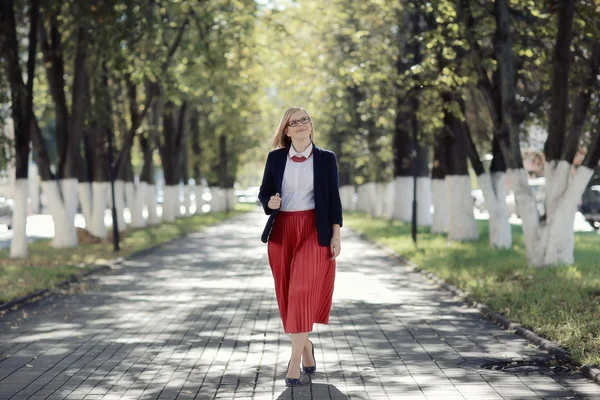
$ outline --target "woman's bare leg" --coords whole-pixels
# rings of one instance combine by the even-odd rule
[[[294,378],[298,379],[301,374],[300,367],[301,359],[306,341],[307,343],[308,332],[301,333],[291,334],[292,342],[292,354],[287,375],[288,378]]]
[[[313,360],[312,351],[312,347],[310,342],[309,341],[308,335],[307,335],[303,350],[302,357],[303,360],[302,365],[306,367],[311,367],[315,365],[316,364],[314,358]]]

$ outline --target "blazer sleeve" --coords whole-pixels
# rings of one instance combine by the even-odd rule
[[[275,185],[275,179],[273,174],[271,153],[269,153],[266,163],[261,185],[259,191],[258,197],[263,207],[265,214],[270,215],[274,210],[270,209],[267,205],[270,199],[270,197],[274,195],[276,190]]]
[[[332,151],[331,164],[330,169],[330,197],[329,195],[330,203],[330,212],[329,212],[331,224],[339,224],[341,228],[343,224],[342,212],[342,208],[339,189],[339,175],[338,171],[337,160],[335,155]]]

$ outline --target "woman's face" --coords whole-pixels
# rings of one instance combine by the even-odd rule
[[[288,122],[287,128],[287,135],[294,141],[301,141],[310,140],[310,136],[312,133],[312,123],[309,117],[306,112],[302,110],[298,110],[293,114]],[[309,118],[308,122],[305,118]],[[290,126],[295,125],[297,126]]]

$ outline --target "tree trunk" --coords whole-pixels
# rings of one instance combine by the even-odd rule
[[[418,226],[432,226],[432,221],[431,207],[432,203],[432,181],[429,175],[429,148],[421,145],[417,143],[417,155],[415,160],[417,171],[417,222]],[[414,197],[411,194],[411,203]]]
[[[163,209],[162,219],[168,221],[174,221],[178,213],[179,198],[180,164],[180,158],[182,142],[185,126],[184,122],[187,103],[183,101],[177,120],[181,122],[177,124],[174,114],[174,105],[170,100],[165,104],[163,118],[163,140],[160,149],[160,153],[164,172],[165,182]]]
[[[414,192],[414,174],[417,173],[417,224],[422,225],[431,225],[430,207],[431,203],[431,182],[428,169],[428,151],[422,148],[419,143],[413,143],[418,135],[418,121],[417,114],[419,106],[418,88],[409,91],[396,84],[396,113],[393,146],[395,186],[394,194],[395,204],[395,210],[392,214],[394,218],[407,222],[412,221]],[[396,71],[399,78],[403,77],[413,65],[418,65],[422,62],[421,45],[418,38],[421,34],[422,15],[419,11],[406,9],[399,14],[399,23],[406,28],[398,32],[398,53],[396,65]],[[420,80],[419,76],[413,76],[416,83]],[[418,82],[414,87],[419,87]]]
[[[506,166],[502,152],[496,139],[494,137],[492,145],[492,154],[493,158],[490,168],[490,175],[491,187],[490,194],[486,195],[484,190],[484,197],[487,207],[487,199],[493,195],[494,207],[493,218],[488,206],[488,211],[490,215],[489,230],[490,244],[498,248],[508,248],[512,247],[512,232],[509,219],[510,215],[506,202],[507,190],[507,181]],[[480,183],[480,187],[486,186]]]
[[[523,227],[528,262],[532,265],[539,264],[536,260],[539,247],[538,239],[539,219],[534,197],[528,184],[527,174],[524,169],[521,155],[518,124],[516,117],[518,113],[516,99],[515,60],[512,45],[512,41],[510,29],[510,11],[508,0],[496,0],[495,5],[496,29],[494,40],[495,44],[495,55],[498,67],[495,75],[499,96],[497,111],[501,117],[494,133],[506,161],[508,177],[515,196],[515,200],[518,214],[523,218]]]
[[[432,191],[434,211],[432,219],[431,233],[444,233],[448,230],[449,208],[448,210],[447,194],[448,192],[446,178],[446,166],[447,168],[446,154],[444,146],[443,132],[437,139],[434,148],[434,159],[432,171]]]
[[[91,187],[92,193],[92,215],[91,222],[87,230],[93,235],[103,239],[107,237],[107,231],[105,221],[105,213],[108,203],[110,189],[110,185],[108,173],[109,169],[108,156],[107,151],[106,120],[90,127],[90,142],[94,143],[93,153],[93,179]],[[97,96],[97,103],[101,103],[101,96]],[[96,106],[101,108],[101,104]]]
[[[132,124],[125,137],[123,143],[121,150],[117,156],[115,164],[118,168],[125,158],[127,153],[129,153],[133,145],[135,136],[140,123],[141,124],[152,105],[155,97],[160,94],[160,90],[153,90],[148,92],[144,108],[137,118],[137,124]],[[183,35],[190,21],[189,15],[180,27],[174,40],[170,47],[166,57],[161,64],[160,73],[164,73],[168,67],[173,56],[180,44],[183,38]]]
[[[86,150],[86,157],[89,174],[88,179],[91,179],[91,218],[90,223],[86,225],[89,232],[96,237],[103,239],[107,237],[107,231],[105,221],[105,212],[107,207],[110,187],[109,180],[108,143],[108,138],[106,134],[109,122],[109,102],[107,92],[108,88],[102,84],[102,78],[92,75],[95,79],[90,79],[89,83],[90,91],[89,101],[90,111],[94,107],[94,114],[90,113],[90,125],[84,137],[84,141]],[[93,96],[94,102],[92,106],[91,99]]]
[[[477,176],[479,185],[483,193],[486,207],[489,214],[489,239],[490,245],[499,248],[512,248],[512,237],[509,219],[509,211],[506,202],[506,178],[504,160],[496,139],[493,139],[494,164],[494,174],[486,172],[477,150],[468,126],[464,121],[462,131],[466,134],[467,152],[470,159],[473,170]],[[459,100],[460,107],[464,116],[465,112],[464,101],[460,97]]]
[[[184,129],[180,151],[180,176],[183,183],[183,202],[181,203],[179,208],[183,207],[185,211],[184,210],[183,216],[191,215],[190,208],[191,210],[191,195],[194,189],[190,182],[189,169],[189,149],[187,144],[188,140],[187,141],[188,132],[192,127],[192,121],[186,121],[185,117],[184,120],[178,122],[181,124],[189,123],[189,129]]]
[[[139,136],[140,145],[143,155],[144,162],[141,174],[140,175],[140,183],[137,190],[138,201],[142,208],[145,204],[147,212],[147,222],[150,226],[159,223],[159,222],[156,210],[157,209],[156,198],[156,189],[154,177],[154,168],[153,161],[155,140],[154,139],[155,132],[148,132]],[[155,129],[151,125],[149,129],[152,131]]]
[[[407,121],[411,119],[411,114],[407,112],[396,112],[395,130],[393,139],[394,173],[395,181],[394,198],[394,210],[391,215],[395,219],[406,222],[411,220],[412,210],[412,203],[413,183],[411,157],[411,151],[412,143],[409,130],[407,128]],[[399,97],[398,102],[403,101]]]
[[[558,26],[557,37],[554,49],[553,60],[552,98],[549,119],[548,137],[545,144],[544,149],[547,161],[552,161],[560,159],[564,144],[568,112],[569,99],[568,86],[569,74],[571,59],[572,58],[570,48],[573,35],[573,25],[572,23],[575,10],[575,0],[562,0],[559,5]]]
[[[477,224],[473,212],[473,199],[471,195],[471,186],[467,163],[467,142],[463,122],[450,111],[451,107],[447,106],[444,118],[444,127],[446,131],[444,137],[444,145],[447,157],[446,162],[449,213],[448,237],[450,240],[463,241],[476,240],[479,236]],[[446,93],[442,95],[447,104],[452,101],[452,96]]]
[[[129,212],[131,220],[130,221],[131,226],[135,228],[140,228],[145,226],[145,221],[143,215],[143,210],[144,200],[140,191],[140,185],[136,189],[131,156],[131,149],[125,153],[125,158],[119,168],[118,176],[123,180],[125,189],[125,205]],[[127,96],[129,104],[129,112],[132,126],[140,126],[137,96],[137,86],[132,82],[129,74],[126,74],[125,81],[127,92]]]
[[[229,154],[227,146],[227,138],[224,133],[219,136],[219,189],[217,197],[218,204],[217,208],[221,211],[229,212],[232,208],[228,189],[230,188],[228,173],[229,161]]]
[[[55,188],[53,183],[47,182],[42,186],[48,190],[47,197],[49,203],[53,202],[57,204],[49,205],[55,224],[55,237],[52,245],[62,247],[73,247],[77,245],[77,236],[74,224],[74,220],[78,204],[78,167],[82,164],[80,155],[81,133],[83,125],[83,103],[85,88],[85,67],[87,56],[87,28],[81,24],[77,30],[77,44],[75,62],[75,75],[73,83],[72,111],[69,115],[65,90],[65,78],[62,41],[57,14],[51,11],[48,17],[50,28],[48,34],[43,23],[40,30],[41,45],[47,72],[47,76],[51,95],[54,101],[57,144],[59,160],[57,169],[59,178]]]
[[[196,185],[195,200],[196,198],[196,207],[195,214],[200,214],[204,213],[205,200],[203,199],[204,189],[202,182],[203,177],[201,168],[202,150],[200,143],[200,132],[199,128],[200,120],[200,113],[197,106],[191,110],[190,121],[190,132],[192,151],[192,172]]]
[[[155,173],[154,165],[153,161],[154,157],[154,151],[158,142],[158,127],[160,116],[156,100],[149,111],[148,120],[148,131],[143,133],[140,137],[140,144],[144,159],[144,163],[140,177],[140,195],[145,201],[147,212],[147,225],[155,225],[161,223],[157,213],[156,186],[154,177]],[[160,91],[159,87],[149,82],[146,82],[146,92],[148,93],[152,90]]]
[[[12,113],[14,128],[15,152],[15,181],[14,206],[12,218],[13,232],[10,253],[11,258],[23,258],[28,256],[28,250],[26,232],[29,162],[29,145],[34,116],[33,111],[33,89],[35,70],[35,57],[37,45],[37,23],[39,12],[39,2],[35,0],[31,2],[29,11],[30,25],[27,70],[27,84],[23,85],[21,70],[19,63],[19,49],[17,33],[17,25],[14,10],[14,1],[4,1],[0,6],[0,22],[2,26],[0,33],[0,41],[5,52],[6,61],[5,65],[11,93]]]

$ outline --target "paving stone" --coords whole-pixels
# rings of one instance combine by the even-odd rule
[[[478,313],[423,277],[386,256],[383,251],[343,228],[344,251],[338,260],[333,307],[329,325],[316,325],[311,337],[315,345],[318,372],[312,379],[304,375],[302,387],[285,388],[284,379],[291,348],[289,337],[282,332],[265,245],[258,240],[266,217],[257,211],[225,222],[169,244],[149,254],[127,261],[117,270],[87,278],[87,289],[70,295],[58,294],[25,307],[30,317],[20,320],[21,312],[11,312],[0,318],[0,399],[207,399],[288,400],[453,399],[600,398],[600,388],[579,375],[554,377],[537,374],[519,375],[481,370],[478,359],[527,358],[545,353],[482,318]]]

